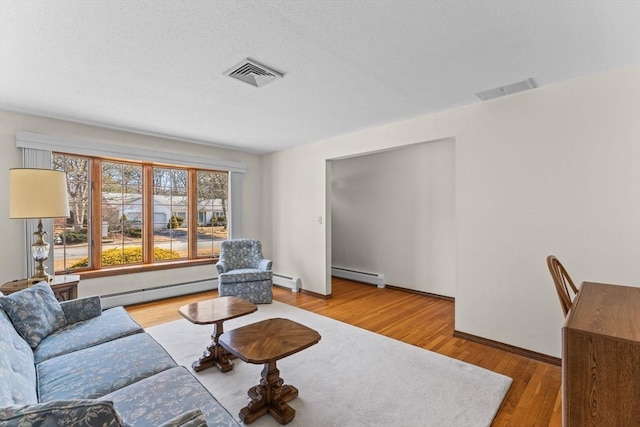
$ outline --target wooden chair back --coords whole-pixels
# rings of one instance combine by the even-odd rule
[[[578,291],[572,280],[564,267],[554,255],[547,256],[547,265],[555,285],[565,317],[570,309],[574,298]]]

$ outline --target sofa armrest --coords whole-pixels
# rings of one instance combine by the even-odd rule
[[[87,320],[99,316],[102,312],[100,296],[92,296],[89,297],[60,302],[60,304],[67,320],[67,324],[78,323],[76,322]]]
[[[223,261],[218,261],[216,264],[216,266],[218,274],[221,274],[227,272],[227,268]]]
[[[271,270],[272,268],[272,260],[266,259],[262,258],[264,259],[261,259],[256,267],[258,269],[265,271]]]
[[[15,407],[0,408],[0,426],[10,427],[27,425],[32,427],[98,425],[102,427],[124,427],[124,423],[114,407],[111,401],[86,400],[58,401]]]
[[[157,427],[207,427],[206,419],[204,415],[200,409],[193,409],[179,415],[176,417],[162,424]]]

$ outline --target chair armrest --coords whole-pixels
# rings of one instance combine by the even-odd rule
[[[193,409],[179,415],[176,417],[162,424],[157,427],[207,427],[206,419],[204,415],[200,409]]]
[[[102,401],[87,399],[80,400],[58,401],[23,406],[0,408],[0,425],[13,426],[44,426],[83,425],[90,421],[92,425],[98,425],[102,427],[124,427],[124,423],[114,407],[112,401]]]
[[[216,264],[216,266],[218,274],[226,273],[227,269],[225,265],[224,262],[220,261],[219,260]]]
[[[255,267],[258,268],[258,269],[266,271],[271,270],[272,266],[272,260],[266,259],[264,259],[264,258],[259,261],[257,266]]]
[[[102,312],[100,296],[92,296],[89,297],[65,301],[61,302],[60,304],[67,320],[67,324],[70,324],[90,319],[99,316]]]

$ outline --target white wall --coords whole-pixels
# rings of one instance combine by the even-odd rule
[[[302,288],[325,295],[331,284],[327,280],[330,275],[330,265],[324,261],[330,258],[330,237],[326,227],[330,220],[326,200],[327,185],[326,176],[327,163],[321,152],[315,152],[312,146],[308,145],[297,149],[284,151],[275,156],[265,156],[263,192],[266,201],[263,213],[265,222],[264,236],[266,241],[273,244],[268,250],[272,255],[274,272],[302,278]],[[317,220],[319,216],[323,218],[321,225]]]
[[[0,217],[3,221],[0,231],[0,277],[0,283],[26,277],[25,257],[29,254],[25,248],[23,225],[24,220],[9,219],[8,200],[8,169],[22,166],[22,151],[15,146],[16,131],[25,131],[57,137],[65,137],[98,145],[102,142],[159,151],[180,153],[244,163],[248,167],[244,180],[243,205],[243,236],[262,239],[263,219],[261,214],[263,201],[262,188],[262,156],[179,141],[143,135],[52,119],[0,110]],[[81,280],[78,291],[80,296],[121,292],[175,283],[181,283],[211,278],[217,276],[214,266],[196,266],[177,269],[92,279]],[[265,242],[265,256],[269,255],[270,242]]]
[[[554,356],[560,356],[562,314],[545,262],[545,257],[552,252],[561,258],[576,281],[589,280],[640,286],[640,119],[640,67],[635,66],[582,77],[518,94],[314,143],[272,154],[266,159],[268,191],[273,203],[271,222],[274,260],[302,278],[303,289],[326,294],[329,288],[327,230],[316,222],[316,216],[330,214],[326,197],[326,160],[333,159],[420,142],[455,138],[456,226],[456,305],[455,324],[457,330]]]
[[[387,284],[451,297],[455,296],[455,223],[454,140],[448,139],[413,145],[387,151],[331,161],[332,194],[331,203],[332,265],[364,271],[384,274]]]

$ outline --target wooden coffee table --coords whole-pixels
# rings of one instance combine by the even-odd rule
[[[281,318],[275,318],[240,327],[225,333],[220,338],[219,343],[232,354],[246,362],[254,364],[265,363],[261,375],[260,384],[250,388],[248,394],[251,400],[247,406],[241,409],[239,417],[246,425],[268,412],[281,424],[286,424],[295,418],[295,410],[286,403],[298,396],[298,389],[290,385],[285,385],[276,366],[277,360],[296,353],[317,343],[321,338],[320,334],[314,330],[290,320]]]
[[[192,363],[192,368],[197,372],[201,371],[210,367],[215,366],[222,372],[226,372],[233,369],[233,362],[229,359],[229,355],[218,343],[220,337],[223,332],[223,322],[235,318],[249,314],[258,310],[255,304],[237,297],[229,296],[205,300],[185,305],[179,308],[179,313],[186,319],[195,324],[213,324],[212,341],[200,358]]]

